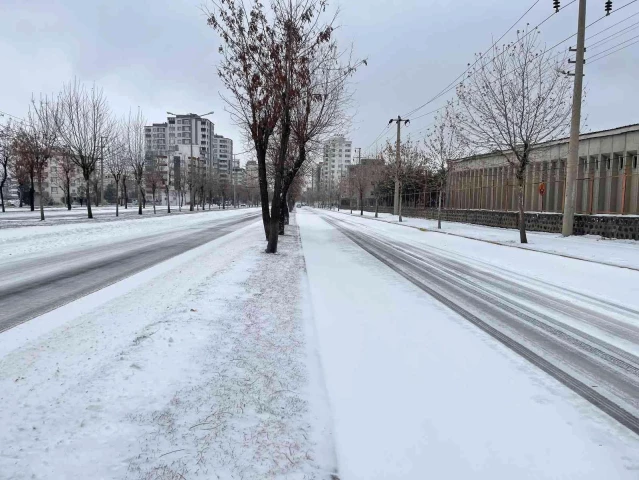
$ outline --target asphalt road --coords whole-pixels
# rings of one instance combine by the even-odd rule
[[[624,340],[635,346],[639,344],[639,311],[602,299],[592,298],[566,288],[548,284],[486,264],[476,268],[454,253],[432,247],[423,247],[394,240],[377,230],[369,230],[348,219],[320,213],[321,217],[366,251],[468,321],[558,380],[639,435],[639,358],[627,350],[587,333],[595,329]]]
[[[210,223],[187,228],[182,227],[172,232],[151,235],[133,240],[116,242],[96,248],[34,259],[20,260],[3,264],[0,282],[0,333],[17,325],[166,260],[228,234],[259,219],[260,212],[248,211],[241,215],[230,218],[212,218]]]

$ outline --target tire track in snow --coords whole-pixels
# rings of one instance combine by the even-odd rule
[[[380,239],[379,232],[374,236],[348,227],[349,223],[326,215],[319,215],[326,221],[363,249],[446,306],[563,384],[634,432],[639,435],[638,403],[639,395],[638,366],[632,355],[621,356],[618,350],[593,337],[583,340],[583,334],[549,325],[548,321],[555,321],[528,308],[522,310],[513,305],[512,299],[494,293],[504,286],[496,282],[487,289],[477,277],[464,280],[469,268],[464,264],[454,265],[448,261],[446,265],[437,265],[432,262],[425,262],[418,256],[405,251],[393,241]],[[432,254],[431,260],[446,261],[445,257]],[[527,300],[540,302],[544,299],[536,296]],[[522,288],[516,293],[525,294],[529,289]],[[490,283],[488,277],[483,283]],[[597,391],[593,382],[597,382]]]

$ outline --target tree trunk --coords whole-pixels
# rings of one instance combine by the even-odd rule
[[[190,211],[194,211],[194,200],[193,196],[192,185],[189,185],[190,206],[189,209]]]
[[[142,215],[142,189],[141,184],[139,181],[137,184],[137,190],[138,210],[138,214],[141,215]]]
[[[440,184],[440,188],[438,194],[438,212],[437,216],[438,224],[438,229],[441,229],[441,220],[442,200],[442,187]]]
[[[66,178],[66,187],[67,185],[66,193],[66,197],[67,209],[70,211],[72,209],[71,200],[71,191],[70,186],[71,188],[71,183],[70,178]]]
[[[170,202],[169,189],[168,184],[166,188],[167,206],[168,210],[167,213],[169,214],[171,213]]]
[[[35,210],[35,195],[34,180],[33,175],[30,175],[30,188],[29,192],[30,210],[33,211]]]
[[[23,189],[24,188],[20,187],[19,192],[19,208],[22,208],[23,206]]]
[[[376,195],[375,200],[375,218],[378,218],[378,198]]]
[[[86,199],[88,215],[88,218],[91,219],[93,218],[91,206],[90,195],[90,177],[89,179],[87,175],[85,178],[86,186]]]
[[[269,227],[270,219],[268,191],[268,185],[266,167],[266,147],[257,148],[256,144],[256,153],[258,165],[258,179],[260,199],[261,205],[263,226],[264,228],[266,240],[269,238]]]
[[[156,203],[155,192],[155,188],[152,192],[153,208],[154,214],[156,214]]]
[[[2,212],[5,213],[5,208],[3,192],[2,187],[3,189],[3,185],[0,185],[0,201]]]
[[[270,220],[268,241],[266,251],[266,253],[277,253],[278,240],[280,223],[281,195],[281,180],[278,174],[275,175],[273,196],[270,215]]]
[[[123,186],[124,208],[127,209],[128,209],[128,198],[126,184],[126,179],[124,179],[123,182]]]
[[[39,175],[38,178],[38,189],[40,197],[40,220],[43,221],[45,220],[43,204],[43,195],[42,182],[41,175]]]
[[[525,190],[524,175],[520,175],[518,178],[518,196],[519,216],[519,220],[520,242],[524,244],[528,243],[527,240],[525,220],[524,206]]]
[[[360,197],[359,195],[360,201],[360,215],[363,216],[363,191],[360,191]]]
[[[401,222],[403,221],[402,216],[402,183],[400,180],[399,185],[399,197],[398,206],[399,222]]]

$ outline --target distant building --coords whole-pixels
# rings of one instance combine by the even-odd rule
[[[212,140],[212,145],[213,165],[214,171],[218,174],[220,179],[230,180],[230,176],[232,168],[233,150],[233,142],[232,140],[221,135],[213,135]]]
[[[331,191],[339,185],[341,178],[347,175],[347,171],[352,163],[352,142],[343,136],[335,136],[324,143],[323,154],[323,158],[321,166],[320,189],[327,191]]]
[[[149,162],[159,160],[157,166],[168,181],[168,172],[171,168],[170,198],[172,202],[177,199],[175,188],[175,179],[178,178],[184,181],[191,169],[201,172],[210,173],[214,171],[214,125],[210,120],[195,114],[169,115],[165,123],[155,123],[145,126],[145,145]],[[160,203],[166,203],[165,190],[156,193]]]

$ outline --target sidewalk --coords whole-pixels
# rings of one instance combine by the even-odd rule
[[[442,222],[442,229],[438,230],[436,220],[409,217],[403,216],[403,222],[398,222],[398,216],[385,213],[379,213],[379,218],[375,219],[374,212],[364,211],[364,218],[445,234],[494,243],[515,248],[519,248],[553,254],[601,264],[639,270],[639,242],[631,240],[606,239],[601,237],[589,236],[581,236],[563,237],[558,233],[527,232],[528,244],[519,243],[519,230],[451,222]],[[350,215],[350,210],[342,209],[339,213]],[[360,217],[360,211],[353,210],[353,216]]]

